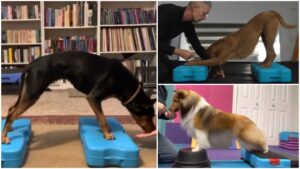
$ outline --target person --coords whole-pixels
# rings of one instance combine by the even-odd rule
[[[196,52],[202,59],[206,59],[208,57],[204,48],[201,44],[197,36],[193,23],[196,23],[206,19],[211,8],[211,2],[207,1],[190,1],[186,7],[182,7],[171,4],[163,4],[158,7],[158,68],[159,66],[158,78],[159,82],[167,82],[171,80],[172,74],[172,70],[176,67],[186,62],[173,61],[169,60],[168,55],[176,54],[187,60],[193,57],[193,55],[191,51],[186,50],[174,47],[170,45],[170,41],[177,36],[183,32]]]
[[[160,133],[155,131],[156,132],[148,133],[140,133],[136,135],[135,134],[135,138],[140,139],[158,135],[158,162],[161,163],[170,163],[174,161],[176,159],[178,152],[175,145],[165,136]],[[157,103],[158,113],[158,118],[161,119],[167,120],[172,119],[176,117],[176,114],[171,113],[166,110],[166,107],[167,91],[164,85],[158,85],[158,99]]]
[[[158,162],[161,163],[169,163],[173,162],[176,158],[177,157],[178,151],[175,145],[165,136],[159,132],[158,133]],[[158,87],[158,100],[157,104],[158,108],[158,118],[167,120],[172,119],[176,117],[176,114],[171,113],[167,111],[166,112],[166,107],[167,91],[165,87],[166,86],[160,85]]]

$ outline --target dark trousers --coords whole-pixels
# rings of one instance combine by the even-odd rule
[[[158,132],[158,162],[161,163],[169,163],[174,162],[177,156],[178,152],[177,148],[176,147],[167,137],[163,135]]]
[[[161,83],[165,83],[172,82],[172,72],[175,67],[182,65],[187,62],[183,61],[173,60],[171,60],[167,57],[169,56],[163,53],[159,53],[158,56],[158,82]]]

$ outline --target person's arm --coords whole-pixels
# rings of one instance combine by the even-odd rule
[[[185,59],[189,59],[193,57],[192,53],[190,51],[178,48],[176,48],[172,46],[169,43],[165,42],[161,42],[160,40],[159,45],[159,52],[165,53],[169,55],[175,54],[184,58]]]
[[[172,55],[174,53],[175,47],[171,46],[170,43],[170,42],[163,41],[159,41],[158,43],[159,47],[158,50],[159,48],[159,53],[164,53],[168,55]]]
[[[208,57],[205,49],[201,44],[197,36],[193,23],[187,23],[185,27],[185,35],[198,55],[202,58],[200,59],[208,59]]]
[[[170,28],[171,20],[170,20],[169,16],[172,12],[171,8],[165,5],[160,5],[158,8],[158,31],[158,49],[159,53],[163,53],[168,55],[172,55],[174,51],[175,48],[174,47],[170,45],[170,39],[165,35],[167,35]]]

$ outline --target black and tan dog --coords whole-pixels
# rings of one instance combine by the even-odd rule
[[[276,56],[273,46],[276,35],[279,25],[281,25],[286,28],[291,29],[297,27],[294,25],[290,25],[286,24],[281,16],[277,12],[273,11],[267,11],[259,14],[252,18],[247,24],[237,31],[213,43],[207,50],[209,60],[194,60],[186,63],[186,65],[196,65],[217,66],[217,72],[216,76],[224,78],[225,76],[222,66],[228,59],[240,59],[245,58],[251,54],[255,48],[258,42],[260,35],[263,41],[266,51],[266,59],[262,63],[262,67],[269,67],[272,63]]]
[[[66,79],[70,81],[76,89],[86,94],[89,103],[101,125],[100,126],[106,139],[114,139],[107,124],[101,105],[101,101],[109,97],[115,97],[121,101],[123,105],[127,108],[139,126],[141,126],[146,133],[151,132],[156,129],[153,121],[154,113],[154,109],[153,105],[155,101],[148,98],[144,92],[142,86],[126,67],[125,68],[119,60],[110,59],[84,52],[62,52],[38,58],[26,67],[23,72],[21,78],[21,86],[19,95],[16,103],[9,108],[8,114],[5,125],[2,132],[2,143],[8,144],[10,141],[6,134],[11,128],[13,121],[17,118],[36,102],[51,82],[60,79]]]
[[[262,152],[267,153],[268,151],[267,141],[262,131],[248,118],[244,116],[236,114],[230,113],[226,113],[216,108],[211,105],[202,97],[193,91],[187,90],[176,90],[173,97],[173,101],[169,109],[171,113],[176,113],[174,112],[180,111],[181,117],[181,126],[186,130],[189,135],[197,140],[198,145],[191,150],[194,151],[201,151],[199,150],[212,147],[217,148],[225,148],[229,147],[232,143],[232,139],[234,138],[238,139],[243,147],[250,151],[256,150]]]

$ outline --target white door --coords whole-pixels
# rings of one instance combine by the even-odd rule
[[[264,103],[265,99],[265,93],[262,85],[239,85],[237,86],[236,95],[236,100],[236,105],[233,110],[233,114],[234,113],[240,114],[248,117],[255,122],[258,127],[262,129],[264,124],[264,120],[261,115],[263,114]]]
[[[292,119],[293,115],[292,108],[292,95],[293,87],[288,85],[236,85],[235,93],[235,99],[234,112],[248,117],[261,129],[263,130],[268,140],[268,145],[278,145],[279,141],[278,137],[280,132],[286,130],[292,130]]]
[[[292,87],[285,85],[271,85],[273,86],[268,86],[266,92],[266,101],[264,106],[265,120],[265,125],[264,129],[266,136],[268,139],[269,144],[278,145],[279,143],[279,138],[278,134],[282,131],[287,130],[292,130]]]

